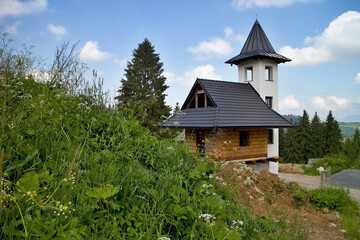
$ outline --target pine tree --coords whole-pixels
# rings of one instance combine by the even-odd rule
[[[342,140],[341,131],[339,127],[338,123],[334,118],[331,111],[330,111],[327,117],[325,127],[325,154],[336,154],[340,152],[341,148],[341,142]]]
[[[134,117],[144,126],[154,133],[160,133],[160,125],[170,114],[171,108],[165,104],[165,91],[168,87],[165,83],[166,78],[163,75],[163,64],[160,60],[159,54],[155,53],[154,47],[146,37],[143,42],[138,45],[138,48],[133,51],[133,59],[127,63],[127,67],[125,70],[125,76],[121,81],[122,85],[118,91],[119,95],[115,98],[118,102],[118,108],[128,107],[133,110]]]
[[[296,139],[298,143],[300,154],[299,158],[298,159],[299,163],[306,163],[309,158],[312,157],[312,144],[311,131],[309,117],[309,116],[305,109],[303,112],[303,116],[301,117],[299,122],[296,126],[295,130],[296,134]]]
[[[323,157],[324,155],[325,140],[324,131],[324,125],[321,121],[316,111],[315,114],[312,120],[311,127],[312,148],[312,157],[319,158]]]

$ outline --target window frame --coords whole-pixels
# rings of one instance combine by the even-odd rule
[[[273,82],[273,78],[272,73],[273,73],[272,68],[271,66],[265,66],[265,73],[264,71],[265,77],[265,81]]]
[[[250,67],[246,67],[245,70],[245,76],[246,82],[250,82],[253,81],[253,68],[251,65]],[[248,77],[250,76],[251,78],[249,79]],[[250,72],[250,74],[247,73]]]

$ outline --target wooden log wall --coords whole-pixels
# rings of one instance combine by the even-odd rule
[[[240,130],[238,129],[219,129],[216,131],[205,130],[205,152],[213,158],[217,160],[235,160],[267,157],[267,129],[240,129],[243,130],[249,130],[249,146],[240,146]],[[196,139],[196,130],[186,129],[186,140],[188,143],[190,148],[190,152],[194,153],[198,152],[197,148]]]

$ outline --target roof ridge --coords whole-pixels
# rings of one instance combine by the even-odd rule
[[[248,83],[235,82],[233,81],[221,80],[209,79],[197,78],[197,80],[202,81],[206,81],[219,82],[228,83],[235,84],[248,85]]]

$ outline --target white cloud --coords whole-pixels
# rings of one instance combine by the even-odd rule
[[[99,46],[97,41],[87,41],[82,49],[80,53],[80,58],[83,60],[96,61],[94,62],[106,60],[112,57],[112,56],[110,53],[99,50]]]
[[[48,24],[47,27],[48,30],[53,34],[57,36],[67,35],[67,31],[65,27],[58,25],[60,26],[56,26],[52,24]]]
[[[210,64],[206,65],[199,66],[189,71],[186,71],[183,76],[177,77],[176,77],[174,73],[170,72],[165,72],[164,75],[167,79],[169,82],[180,83],[181,85],[188,86],[192,86],[196,79],[196,78],[200,78],[211,79],[220,80],[222,79],[221,75],[219,75],[215,74],[215,69],[213,65]]]
[[[202,60],[211,58],[215,56],[216,57],[220,57],[229,55],[232,51],[233,50],[230,45],[229,42],[221,38],[214,38],[209,41],[203,41],[199,43],[196,47],[192,47],[190,46],[187,50],[192,53],[197,55],[197,58]]]
[[[296,2],[308,2],[312,0],[233,0],[232,2],[232,6],[237,9],[239,10],[243,10],[258,7],[263,7],[261,8],[272,7],[283,7],[288,6]]]
[[[325,101],[325,99],[319,96],[317,96],[313,98],[312,101],[313,104],[316,108],[321,109],[327,109]]]
[[[291,65],[311,65],[328,62],[332,62],[355,58],[360,58],[360,12],[354,11],[349,11],[344,13],[331,22],[327,28],[320,34],[314,37],[308,37],[304,40],[304,44],[308,46],[301,48],[294,48],[290,46],[285,46],[280,49],[279,53],[292,59]]]
[[[326,98],[320,97],[321,96],[317,96],[311,99],[312,103],[316,109],[321,110],[334,110],[347,108],[349,105],[349,100],[348,100],[345,98],[341,98],[334,96],[330,96]]]
[[[279,107],[281,109],[298,109],[300,106],[299,102],[297,101],[293,95],[288,95],[290,96],[287,96],[284,100],[280,102]]]
[[[10,25],[8,25],[5,27],[5,31],[3,32],[6,32],[12,35],[17,35],[18,33],[18,27],[20,24],[20,22],[18,21]]]
[[[45,9],[47,5],[47,0],[32,0],[28,1],[10,0],[0,0],[0,19],[10,16],[17,16],[34,13],[35,12],[39,12]]]
[[[233,48],[231,46],[231,41],[241,42],[242,43],[245,41],[246,37],[240,34],[235,34],[233,29],[229,27],[224,28],[225,37],[214,37],[207,41],[203,41],[199,42],[197,46],[193,47],[193,46],[188,47],[187,51],[188,51],[196,55],[197,60],[206,60],[215,57],[221,57],[228,56],[233,52]]]
[[[360,84],[360,72],[358,73],[357,73],[356,77],[354,79],[356,83]]]
[[[235,34],[233,29],[230,27],[226,27],[224,30],[225,34],[225,38],[231,41],[233,40],[241,43],[244,43],[247,37],[241,34]]]

